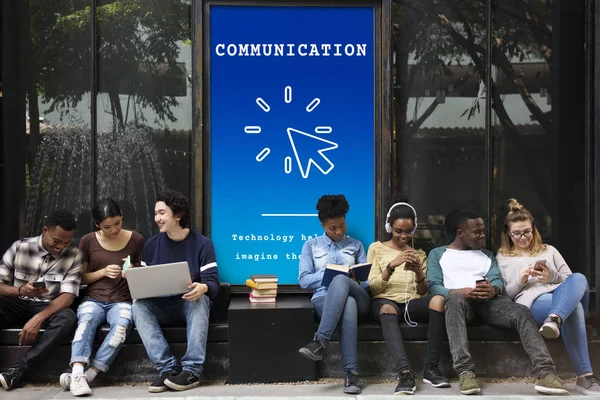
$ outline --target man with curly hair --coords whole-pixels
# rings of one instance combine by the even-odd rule
[[[158,393],[171,389],[180,391],[190,389],[199,385],[205,359],[211,302],[217,295],[220,285],[215,253],[213,243],[207,238],[189,227],[191,212],[189,201],[179,192],[172,190],[164,190],[158,194],[155,209],[155,220],[160,232],[146,241],[143,252],[143,265],[155,265],[187,261],[189,266],[192,279],[188,294],[140,299],[133,303],[133,319],[150,359],[156,364],[159,376],[149,387],[150,393]],[[187,350],[179,365],[161,330],[161,325],[169,325],[178,323],[186,323],[187,337]]]

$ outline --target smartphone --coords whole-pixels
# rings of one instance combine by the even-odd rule
[[[486,278],[481,278],[476,280],[476,284],[483,283],[487,282],[486,281]]]
[[[534,270],[539,271],[543,271],[543,266],[546,266],[546,260],[537,260],[534,266]]]
[[[45,281],[41,280],[42,281],[36,281],[32,282],[33,287],[36,288],[46,288]]]

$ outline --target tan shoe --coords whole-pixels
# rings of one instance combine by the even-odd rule
[[[459,381],[459,389],[462,394],[469,395],[480,393],[481,388],[477,380],[474,372],[470,371],[465,371],[460,374]]]
[[[540,379],[538,379],[535,385],[535,390],[540,393],[551,395],[570,395],[569,391],[564,387],[562,383],[559,379],[557,375],[553,374],[548,374]]]

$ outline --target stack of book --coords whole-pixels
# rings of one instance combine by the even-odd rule
[[[277,293],[278,279],[276,275],[268,274],[257,274],[255,275],[251,275],[249,279],[246,280],[246,286],[252,288],[249,297],[250,303],[275,303]]]

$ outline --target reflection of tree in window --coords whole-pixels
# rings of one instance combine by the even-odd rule
[[[485,133],[484,117],[486,92],[490,89],[492,105],[496,120],[502,129],[497,136],[511,141],[511,149],[521,152],[521,158],[540,198],[548,202],[552,197],[544,169],[529,153],[523,137],[531,134],[552,136],[550,107],[546,99],[538,104],[542,86],[548,95],[552,48],[552,1],[505,0],[493,3],[492,36],[492,69],[487,71],[488,15],[485,2],[470,0],[436,1],[394,0],[393,10],[394,98],[396,175],[394,180],[396,193],[411,193],[419,185],[430,185],[429,194],[434,181],[429,176],[426,183],[416,182],[422,177],[410,171],[428,161],[423,158],[425,145],[430,150],[436,142],[441,152],[458,152],[448,162],[452,163],[458,157],[465,162],[485,157],[484,141]],[[522,103],[517,114],[512,100],[512,112],[504,100],[507,95],[519,96]],[[454,98],[471,98],[470,105],[459,109],[456,102],[447,101]],[[491,88],[486,88],[488,71],[492,75]],[[452,120],[431,118],[436,112]],[[459,207],[473,207],[466,199]],[[471,189],[476,192],[479,184],[476,180]],[[447,212],[440,203],[439,215]],[[450,192],[445,193],[450,197],[458,194]],[[461,146],[452,143],[460,139]],[[473,143],[470,148],[463,143]],[[532,121],[537,125],[530,128]]]
[[[178,61],[182,48],[189,50],[191,27],[191,1],[169,0],[98,0],[96,8],[96,27],[98,111],[96,160],[97,193],[99,197],[111,196],[128,200],[147,221],[138,228],[152,230],[152,210],[147,207],[154,202],[154,194],[165,186],[163,175],[154,142],[157,136],[163,136],[168,124],[177,120],[173,110],[179,106],[178,97],[186,97],[188,90],[185,64]],[[30,173],[27,195],[27,230],[36,231],[43,215],[51,208],[59,206],[70,208],[75,214],[89,208],[90,128],[85,102],[89,103],[91,84],[90,66],[92,53],[90,35],[91,23],[90,2],[86,0],[29,0],[30,36],[28,43],[32,67],[28,95],[29,119],[36,122],[41,114],[59,113],[61,122],[40,133],[39,124],[31,124],[28,148],[27,168]],[[62,155],[52,163],[42,154],[48,152]],[[103,125],[100,121],[108,113],[112,122]]]

